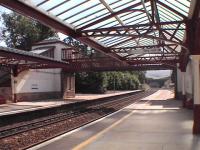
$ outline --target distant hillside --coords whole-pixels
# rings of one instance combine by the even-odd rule
[[[146,78],[146,80],[145,80],[147,84],[151,87],[155,87],[159,88],[163,87],[166,81],[171,80],[171,79],[170,75],[169,77],[159,78],[160,79],[150,78]]]

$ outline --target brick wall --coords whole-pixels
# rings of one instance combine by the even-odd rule
[[[11,102],[12,100],[12,91],[11,87],[0,87],[0,95],[3,96],[6,100],[6,102]]]
[[[16,98],[18,102],[21,101],[28,101],[41,100],[54,99],[58,99],[62,98],[62,96],[61,92],[38,92],[38,93],[36,92],[34,93],[18,93],[16,94]]]

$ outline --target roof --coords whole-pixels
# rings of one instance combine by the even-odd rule
[[[48,48],[45,49],[44,47],[44,49],[40,49],[29,51],[36,54],[41,54],[48,51],[50,49]]]
[[[103,52],[112,57],[123,61],[126,60],[130,60],[131,58],[138,57],[138,50],[145,49],[145,52],[141,55],[142,57],[157,56],[161,56],[166,55],[167,57],[181,54],[182,49],[187,49],[184,44],[186,25],[189,16],[191,0],[91,0],[35,0],[30,0],[26,1],[22,0],[17,0],[14,2],[2,2],[4,5],[19,11],[32,17],[74,38],[94,48],[99,51]],[[28,9],[26,11],[24,6],[29,6],[33,11],[36,10],[37,14],[31,14]],[[18,6],[23,4],[23,7],[16,7]],[[17,3],[15,7],[13,3]],[[155,53],[152,52],[155,48]],[[150,55],[149,51],[151,51],[151,55]],[[157,53],[159,47],[159,52]]]
[[[69,65],[69,63],[65,61],[54,60],[53,58],[48,57],[39,55],[35,53],[30,52],[17,49],[4,47],[0,46],[0,56],[1,60],[0,65],[3,66],[7,66],[11,67],[15,65],[19,66],[20,67],[22,66],[23,69],[32,68],[67,68]]]
[[[168,39],[170,39],[178,43],[182,43],[184,39],[185,25],[184,20],[188,17],[190,5],[190,0],[157,0],[155,3],[149,0],[143,1],[145,0],[93,0],[92,2],[88,0],[71,1],[67,0],[29,0],[30,4],[34,7],[43,12],[48,13],[58,19],[77,30],[85,31],[82,33],[87,33],[90,37],[94,37],[99,42],[107,47],[117,48],[122,47],[129,47],[151,45],[159,44],[159,40],[146,37],[138,37],[131,39],[130,35],[146,34],[146,35],[159,37],[160,36],[164,36]],[[117,31],[113,30],[112,34],[109,35],[97,33],[93,35],[90,35],[92,29],[98,29],[114,27],[128,26],[129,25],[145,25],[133,30],[129,30],[124,36],[118,36],[115,34],[119,31],[121,34],[125,31],[121,29]],[[122,12],[117,15],[105,20],[98,22],[98,20],[126,8],[130,8]],[[173,24],[171,23],[157,27],[151,23],[153,22],[172,22],[181,21]],[[153,19],[152,16],[153,13],[157,14]],[[151,24],[153,25],[149,32],[150,24]],[[162,31],[162,33],[159,32],[159,27]],[[120,55],[124,55],[125,54],[117,53]],[[124,40],[126,42],[119,43]],[[167,44],[172,42],[164,42]],[[97,23],[94,24],[95,20]],[[166,47],[166,49],[170,49]]]
[[[67,44],[63,42],[63,41],[56,37],[52,37],[45,39],[33,44],[33,46],[44,45],[51,44],[60,43],[65,45]]]

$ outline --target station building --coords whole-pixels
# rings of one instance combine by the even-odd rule
[[[74,74],[67,73],[62,69],[58,68],[52,69],[33,69],[25,70],[19,73],[17,77],[15,77],[11,74],[2,71],[0,75],[5,78],[6,75],[6,79],[2,85],[1,83],[0,92],[0,98],[5,101],[4,103],[23,101],[45,100],[46,99],[59,99],[63,98],[64,99],[75,96],[75,78]],[[72,51],[66,44],[58,39],[53,38],[51,39],[47,39],[39,42],[33,45],[30,53],[33,53],[52,58],[59,61],[73,56]]]

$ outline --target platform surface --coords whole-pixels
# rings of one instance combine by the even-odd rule
[[[77,95],[73,98],[70,98],[65,100],[61,99],[53,99],[36,101],[28,102],[21,102],[6,104],[0,105],[0,116],[12,114],[29,111],[40,109],[42,109],[59,106],[65,104],[66,104],[83,101],[88,100],[94,100],[100,98],[110,97],[112,96],[124,94],[133,92],[138,91],[136,90],[134,91],[110,91],[109,93],[103,94],[75,94]]]
[[[192,127],[193,123],[192,118],[192,110],[185,109],[181,108],[181,102],[177,100],[173,100],[173,93],[168,90],[160,90],[149,96],[134,104],[133,104],[118,112],[91,125],[84,127],[79,130],[75,132],[58,137],[31,149],[48,150],[200,150],[200,136],[194,136],[192,133]]]

